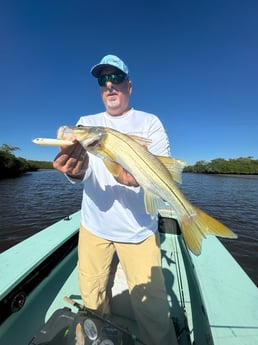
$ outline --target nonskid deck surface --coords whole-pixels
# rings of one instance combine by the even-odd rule
[[[168,300],[175,325],[180,336],[179,343],[189,345],[189,337],[185,317],[185,312],[187,309],[190,314],[188,322],[191,321],[191,307],[189,293],[187,286],[187,279],[186,274],[183,269],[183,259],[179,249],[178,240],[172,235],[168,235],[169,239],[163,238],[161,243],[162,253],[162,258],[163,270],[168,291]],[[112,273],[110,277],[109,288],[111,300],[111,314],[108,318],[111,322],[118,326],[133,334],[135,338],[140,338],[137,326],[134,319],[127,285],[124,273],[119,262],[114,261]],[[46,320],[49,319],[56,309],[67,305],[72,311],[77,312],[77,308],[68,304],[63,300],[66,295],[77,303],[82,304],[78,283],[78,274],[77,267],[75,267],[51,304],[46,314]],[[175,260],[180,260],[181,269],[180,276],[181,284],[184,284],[184,299],[185,307],[182,306],[183,301],[181,295],[182,293],[175,267]],[[177,259],[175,259],[175,250],[178,250]],[[173,265],[173,271],[170,270]]]

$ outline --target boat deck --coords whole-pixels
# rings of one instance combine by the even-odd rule
[[[168,298],[171,309],[172,316],[174,317],[176,325],[181,333],[179,343],[189,345],[189,332],[186,323],[186,309],[190,317],[188,321],[190,329],[194,326],[191,321],[191,307],[189,291],[187,288],[187,277],[185,272],[183,269],[180,276],[181,282],[178,281],[179,277],[171,273],[171,265],[175,265],[175,260],[173,257],[175,254],[175,250],[173,250],[173,246],[179,246],[176,238],[170,234],[173,244],[166,240],[162,244],[162,256],[163,270],[167,288],[169,285],[168,294]],[[112,314],[110,320],[115,324],[127,330],[135,336],[139,338],[137,326],[133,318],[133,314],[130,302],[129,295],[124,273],[119,263],[114,266],[114,275],[111,279],[112,283],[111,290],[112,299],[111,300],[111,306]],[[48,310],[46,311],[45,320],[48,320],[54,311],[64,306],[67,306],[75,312],[77,311],[76,307],[69,305],[64,301],[64,297],[67,296],[79,304],[83,304],[80,294],[78,282],[78,275],[76,264],[72,271],[64,283],[49,306]],[[184,267],[183,257],[179,249],[176,260]],[[179,297],[183,292],[179,290],[184,286],[184,296]],[[76,256],[76,252],[72,254]]]
[[[258,289],[240,266],[217,238],[210,236],[204,241],[202,254],[198,257],[191,255],[192,262],[193,262],[205,305],[207,310],[213,338],[215,344],[222,345],[243,345],[258,344]]]
[[[164,218],[165,226],[165,232],[160,232],[161,244],[162,264],[172,316],[179,335],[179,345],[188,345],[192,343],[204,345],[243,345],[258,344],[258,289],[217,238],[211,236],[204,241],[202,254],[198,257],[190,254],[186,248],[178,227],[177,223],[174,219]],[[6,279],[0,279],[1,317],[10,304],[15,307],[20,304],[19,294],[24,290],[28,289],[28,284],[34,279],[37,283],[28,294],[24,305],[19,311],[11,313],[9,317],[0,325],[0,345],[27,345],[33,336],[55,311],[66,306],[77,312],[76,308],[68,304],[63,300],[66,295],[78,303],[82,304],[78,283],[77,264],[77,238],[72,239],[78,232],[80,217],[79,211],[70,217],[69,221],[63,220],[4,252],[0,256],[0,275]],[[112,287],[112,321],[122,327],[129,329],[134,335],[138,336],[138,331],[132,315],[129,297],[123,272],[118,264]],[[48,256],[59,263],[49,270]],[[62,256],[58,249],[69,243]],[[44,278],[40,283],[36,280],[44,271]]]

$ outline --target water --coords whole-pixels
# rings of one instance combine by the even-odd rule
[[[0,181],[0,210],[1,214],[0,227],[0,253],[4,250],[70,214],[80,209],[82,189],[81,185],[73,185],[67,181],[63,174],[54,170],[41,170],[16,179],[9,179]],[[221,221],[239,235],[239,239],[235,240],[222,240],[224,244],[256,284],[258,287],[258,272],[257,268],[258,256],[258,220],[257,216],[258,204],[258,176],[226,176],[194,174],[183,174],[183,183],[180,187],[188,199],[193,203]]]
[[[223,239],[221,240],[226,247],[256,284],[258,287],[258,272],[257,268],[258,258],[258,219],[257,215],[258,205],[258,176],[224,175],[188,174],[183,174],[183,182],[180,188],[191,202],[222,222],[238,235],[238,240],[233,240]]]
[[[68,182],[67,178],[61,173],[55,170],[40,170],[40,171],[25,175],[19,178],[13,179],[0,180],[0,210],[1,214],[0,225],[0,253],[4,250],[48,226],[80,209],[82,191],[82,186],[78,184],[74,185]]]

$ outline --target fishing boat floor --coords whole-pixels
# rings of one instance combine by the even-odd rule
[[[28,295],[24,306],[17,312],[12,313],[0,326],[0,339],[1,345],[27,345],[44,324],[48,321],[55,311],[61,308],[68,307],[75,313],[78,311],[76,307],[64,301],[66,295],[77,303],[82,304],[79,288],[77,266],[77,248],[74,248]],[[185,315],[188,308],[190,313],[191,307],[189,293],[186,288],[187,280],[186,274],[183,269],[178,279],[178,274],[173,274],[175,262],[180,260],[183,268],[183,258],[180,250],[178,251],[176,259],[174,245],[171,249],[171,244],[167,237],[171,237],[171,241],[178,246],[178,237],[173,235],[167,235],[161,234],[161,245],[162,261],[165,280],[168,291],[168,298],[174,320],[177,328],[180,334],[179,339],[179,345],[190,345],[189,338]],[[125,280],[124,274],[119,264],[115,264],[110,286],[112,293],[111,307],[112,313],[109,320],[116,325],[132,333],[136,338],[140,338],[136,323],[133,319],[128,290]],[[184,286],[184,302],[182,301],[181,290],[182,283]],[[181,305],[185,302],[185,306]]]
[[[176,261],[183,260],[180,250],[177,254],[177,258],[174,259],[175,252],[173,249],[176,240],[172,234],[171,239],[174,244],[171,249],[171,243],[168,243],[166,234],[166,241],[163,241],[163,236],[161,233],[162,261],[163,269],[168,295],[168,299],[176,329],[179,334],[179,344],[190,344],[188,326],[186,318],[186,309],[191,310],[190,297],[185,288],[187,281],[186,273],[180,272],[180,277],[172,274],[171,269],[171,265],[175,265]],[[114,259],[112,273],[110,277],[109,286],[108,290],[110,294],[111,308],[112,313],[108,318],[114,325],[132,334],[134,338],[140,338],[136,322],[133,318],[133,313],[130,301],[125,275],[118,261]],[[67,306],[74,312],[78,311],[77,307],[67,304],[64,300],[64,296],[68,297],[79,305],[83,304],[80,294],[78,282],[78,273],[76,264],[70,275],[63,284],[50,305],[46,313],[45,320],[48,320],[55,311],[63,306]],[[181,288],[183,283],[185,292],[183,298]],[[183,267],[183,262],[180,263]],[[179,283],[178,279],[182,280]]]
[[[206,240],[202,255],[196,257],[189,253],[186,247],[176,220],[169,218],[162,218],[159,228],[160,234],[162,264],[163,272],[171,314],[177,332],[179,345],[243,345],[258,344],[258,297],[257,288],[216,238],[212,237]],[[35,235],[7,251],[1,255],[2,282],[0,280],[1,306],[0,345],[28,345],[33,337],[57,310],[68,307],[75,313],[78,311],[76,307],[67,303],[64,299],[65,295],[79,304],[83,303],[81,299],[78,280],[77,261],[77,236],[79,224],[79,213],[72,216],[69,221],[62,221]],[[136,337],[140,338],[131,307],[129,296],[124,274],[118,262],[114,260],[114,269],[111,274],[109,288],[112,294],[110,321],[121,328],[128,330]],[[5,310],[15,303],[21,292],[31,284],[32,277],[35,281],[32,289],[26,293],[25,303],[11,313],[3,317]],[[66,248],[61,257],[59,250],[65,243]],[[53,265],[49,271],[49,258],[51,253]],[[42,279],[38,282],[40,275]]]
[[[108,321],[129,333],[135,335],[133,336],[139,337],[136,321],[132,318],[133,313],[131,308],[127,285],[125,281],[124,273],[120,265],[116,265],[116,263],[114,263],[112,276],[110,278],[110,282],[109,289],[110,287],[111,307],[112,313],[107,317],[106,317]],[[83,305],[79,289],[78,280],[78,272],[76,266],[58,293],[56,297],[51,304],[46,314],[46,320],[48,320],[55,311],[62,306],[66,306],[70,308],[74,313],[78,312],[78,307],[68,304],[64,300],[65,295],[67,297],[81,306]]]

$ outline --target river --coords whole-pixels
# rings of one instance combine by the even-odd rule
[[[54,170],[40,170],[15,179],[0,180],[0,210],[1,214],[0,227],[0,252],[5,250],[35,233],[76,211],[80,208],[82,189],[81,185],[73,185],[69,183],[63,174]],[[238,234],[238,240],[222,240],[223,243],[258,287],[258,272],[257,268],[258,258],[258,219],[257,215],[258,205],[258,176],[235,176],[192,174],[183,174],[183,182],[181,188],[187,198],[194,204],[218,219]]]

